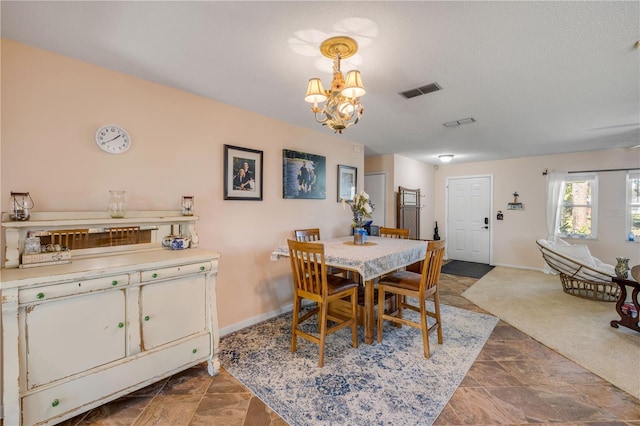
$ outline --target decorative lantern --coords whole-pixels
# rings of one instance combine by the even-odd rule
[[[193,196],[183,196],[182,198],[182,202],[181,204],[183,209],[181,213],[185,216],[193,216],[194,198]]]
[[[34,203],[29,193],[30,192],[15,192],[11,191],[10,212],[10,216],[11,220],[16,221],[25,221],[29,219],[30,215],[30,209],[34,207]]]

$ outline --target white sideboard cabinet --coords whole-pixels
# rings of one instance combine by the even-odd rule
[[[163,249],[159,242],[105,253],[93,250],[87,255],[73,258],[72,263],[28,268],[3,268],[1,272],[2,299],[2,395],[5,425],[41,425],[58,423],[185,369],[206,361],[209,374],[214,375],[219,372],[218,349],[219,338],[216,303],[216,280],[219,253],[198,248],[179,250]],[[65,221],[60,227],[76,226]],[[57,225],[52,222],[46,225],[55,230]],[[193,223],[189,223],[190,231],[195,234]]]

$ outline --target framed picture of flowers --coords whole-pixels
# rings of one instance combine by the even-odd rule
[[[338,165],[338,173],[337,180],[338,184],[337,197],[337,201],[341,202],[342,200],[353,201],[357,190],[357,168],[352,166],[342,165]]]
[[[302,152],[284,149],[283,152],[283,198],[288,199],[326,199],[326,157]]]

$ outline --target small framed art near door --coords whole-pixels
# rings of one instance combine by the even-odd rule
[[[337,193],[337,201],[341,202],[342,200],[353,201],[357,190],[357,168],[352,166],[338,165],[338,173],[337,180],[338,184]]]

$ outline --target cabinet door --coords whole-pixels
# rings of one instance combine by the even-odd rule
[[[185,278],[178,278],[174,280],[145,285],[141,287],[140,297],[141,301],[142,342],[143,350],[147,350],[199,332],[207,330],[206,323],[206,280],[203,274]]]
[[[99,366],[124,357],[126,340],[125,313],[125,297],[124,290],[113,290],[53,301],[26,307],[26,315],[27,381],[29,389]]]

